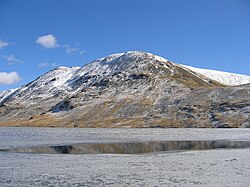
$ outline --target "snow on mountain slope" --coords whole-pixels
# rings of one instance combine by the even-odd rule
[[[134,65],[141,66],[143,66],[150,61],[152,62],[156,60],[163,61],[168,61],[165,59],[152,54],[138,51],[129,51],[124,53],[113,54],[103,58],[98,59],[84,66],[76,72],[76,76],[82,76],[87,74],[90,75],[99,75],[103,74],[104,75],[108,75],[118,71],[122,71],[126,70],[130,68]]]
[[[67,81],[73,77],[75,73],[80,67],[73,67],[69,68],[67,67],[62,66],[50,71],[43,75],[39,77],[35,80],[17,89],[13,90],[9,90],[2,93],[0,93],[0,103],[6,99],[8,98],[22,101],[23,102],[27,102],[31,103],[36,100],[42,100],[51,97],[57,97],[62,94],[67,94],[70,89],[67,84]]]
[[[185,65],[181,65],[181,66],[203,75],[204,76],[208,78],[212,79],[223,84],[230,86],[234,86],[246,84],[250,83],[250,76],[238,74],[226,72],[214,70],[205,69],[197,68]]]
[[[81,67],[72,67],[70,68],[62,66],[50,71],[28,84],[17,89],[0,92],[0,103],[6,98],[9,97],[22,99],[25,98],[26,100],[40,98],[55,97],[59,95],[63,95],[72,94],[80,89],[91,85],[106,77],[111,76],[117,73],[121,73],[125,76],[129,76],[129,74],[140,73],[146,71],[149,64],[159,69],[159,76],[169,74],[173,75],[179,73],[178,68],[184,69],[198,79],[200,79],[208,83],[211,79],[223,84],[232,86],[250,83],[250,76],[243,75],[213,70],[208,70],[174,63],[157,55],[138,51],[128,51],[128,52],[113,54],[103,58],[98,59]],[[163,72],[160,70],[163,66],[165,69]]]
[[[16,91],[18,89],[11,89],[9,90],[0,92],[0,103],[2,101],[7,97]]]
[[[98,59],[90,63],[83,66],[78,70],[76,71],[75,76],[66,83],[73,89],[76,89],[83,86],[87,86],[93,84],[98,81],[106,77],[111,76],[115,74],[121,74],[129,76],[132,72],[135,73],[146,71],[148,65],[150,64],[157,67],[158,62],[162,62],[164,67],[173,73],[174,65],[175,64],[161,57],[148,53],[137,51],[129,51],[124,53],[113,54],[103,58]]]
[[[59,67],[48,72],[13,92],[0,92],[0,124],[8,125],[55,126],[94,127],[115,127],[119,126],[142,127],[194,127],[248,127],[250,123],[249,109],[250,103],[249,86],[225,86],[221,84],[237,85],[247,83],[249,76],[240,75],[211,70],[205,70],[177,64],[158,56],[148,53],[137,51],[129,51],[124,53],[114,54],[94,61],[81,67]]]
[[[104,73],[108,74],[115,71],[120,71],[130,67],[134,65],[133,62],[140,61],[138,66],[142,66],[145,64],[140,62],[146,62],[151,61],[155,65],[156,65],[155,61],[159,61],[161,62],[168,63],[168,66],[164,66],[169,69],[174,74],[175,67],[178,66],[185,69],[190,73],[194,72],[193,76],[196,76],[206,82],[207,82],[211,79],[223,84],[230,86],[235,86],[250,83],[250,76],[232,73],[214,70],[203,69],[174,63],[168,60],[156,55],[148,53],[137,51],[127,51],[129,52],[114,54],[107,57],[99,59],[88,65],[82,67],[79,71],[85,72],[90,72],[90,70],[94,73]],[[95,68],[92,67],[95,63]],[[88,66],[92,68],[88,68]],[[98,68],[98,72],[97,71]]]

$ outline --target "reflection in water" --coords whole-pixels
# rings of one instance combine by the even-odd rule
[[[11,152],[28,153],[54,154],[106,154],[104,153],[112,154],[138,154],[158,152],[167,151],[193,150],[211,149],[224,148],[250,148],[250,141],[238,141],[218,140],[213,141],[164,141],[148,142],[126,143],[110,143],[76,144],[70,145],[50,146],[36,147],[24,148],[8,149],[4,149],[0,150],[1,151]]]

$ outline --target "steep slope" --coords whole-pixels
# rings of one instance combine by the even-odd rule
[[[234,87],[228,87],[197,72],[152,54],[135,51],[131,51],[124,53],[120,53],[96,60],[80,68],[78,67],[71,68],[61,67],[51,71],[32,82],[18,89],[0,102],[0,125],[43,126],[98,127],[209,127],[248,127],[250,123],[250,89],[249,85]]]
[[[74,67],[70,68],[66,67],[59,67],[43,75],[30,83],[12,91],[4,92],[6,94],[3,94],[0,103],[1,108],[0,108],[1,114],[5,116],[5,119],[14,119],[18,121],[24,119],[26,119],[25,116],[35,114],[39,112],[43,112],[47,110],[62,99],[66,97],[73,91],[66,83],[69,79],[73,77],[75,72],[80,68],[78,67]],[[8,110],[2,110],[6,108]]]
[[[128,51],[130,52],[116,54],[103,58],[96,60],[91,63],[84,66],[76,72],[75,79],[68,81],[68,84],[73,88],[81,86],[88,86],[106,77],[111,77],[115,75],[134,76],[131,74],[146,74],[156,76],[158,77],[163,76],[182,79],[182,81],[186,81],[190,80],[193,84],[202,85],[209,85],[218,84],[218,82],[213,81],[199,74],[196,74],[190,71],[188,71],[176,64],[158,56],[149,53],[134,51]]]
[[[18,89],[13,89],[9,90],[0,92],[0,103],[2,101],[7,97],[16,91]]]
[[[208,78],[212,79],[216,81],[226,85],[233,86],[241,85],[250,83],[250,76],[238,74],[213,70],[204,69],[192,67],[191,66],[181,65],[182,66],[197,73],[201,74]]]

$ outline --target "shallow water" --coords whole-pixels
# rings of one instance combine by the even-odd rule
[[[74,128],[50,128],[8,127],[0,127],[0,149],[4,149],[22,147],[38,146],[47,145],[66,145],[82,143],[110,143],[141,142],[164,141],[176,141],[191,140],[189,141],[198,140],[237,140],[246,141],[250,140],[250,129],[196,129],[192,128],[188,129],[120,129],[96,128],[92,129]]]
[[[250,148],[250,141],[220,140],[209,141],[162,141],[148,142],[114,143],[96,143],[74,144],[70,145],[48,146],[38,146],[23,148],[0,149],[0,151],[4,152],[27,153],[52,154],[141,154],[150,153],[169,152],[173,153],[174,151],[197,150],[220,149],[246,148]]]

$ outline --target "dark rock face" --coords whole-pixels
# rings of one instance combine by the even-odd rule
[[[95,61],[80,68],[72,68],[60,67],[40,77],[34,81],[18,89],[0,101],[0,125],[46,126],[102,127],[150,127],[154,128],[175,127],[212,127],[219,128],[242,127],[249,127],[250,109],[250,85],[236,86],[232,87],[224,85],[171,62],[151,54],[140,52],[130,52],[114,55],[101,59]]]

